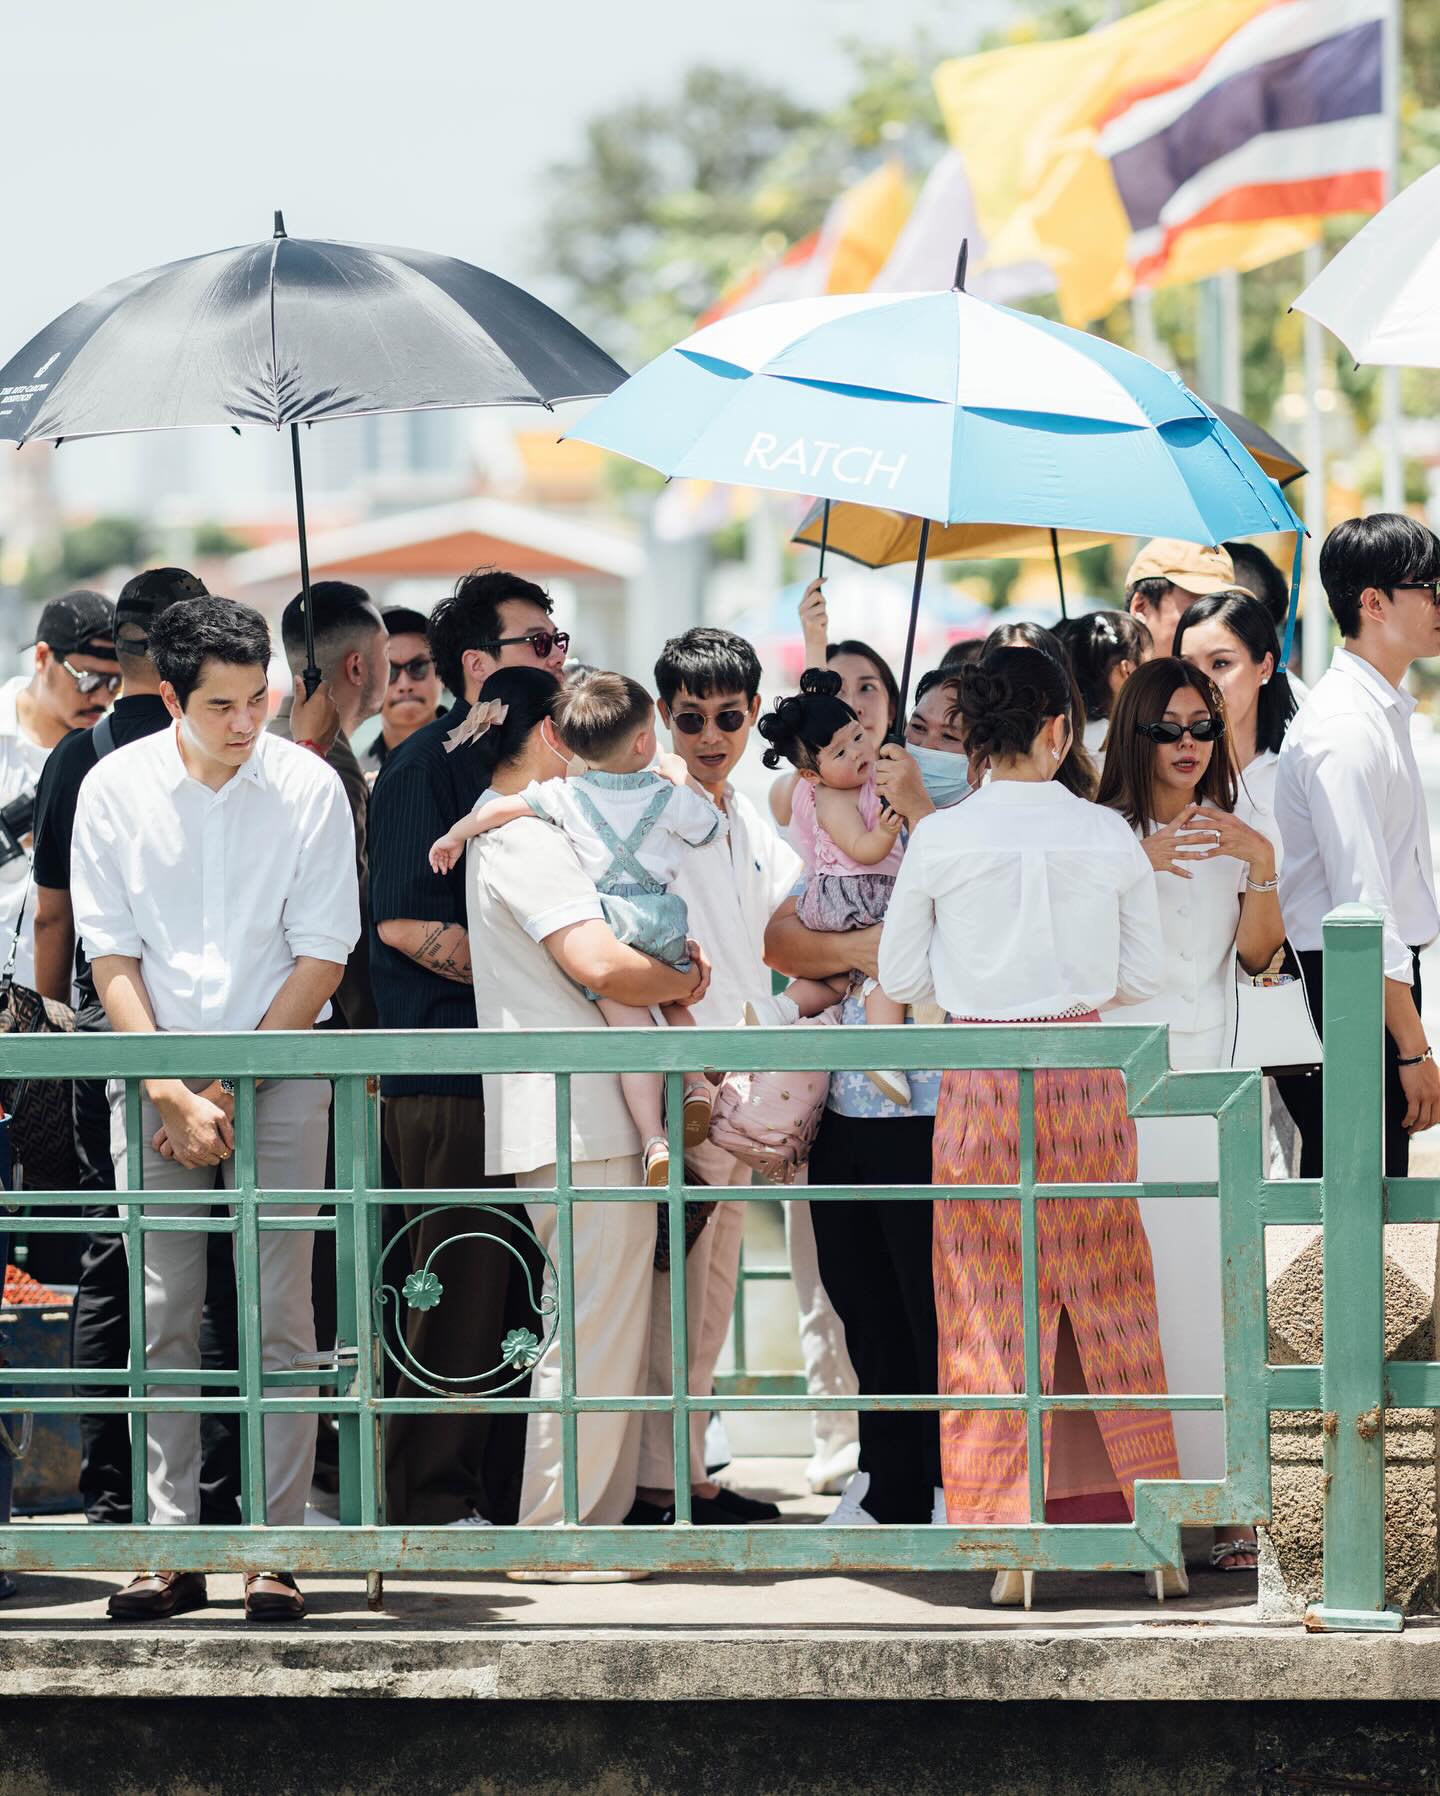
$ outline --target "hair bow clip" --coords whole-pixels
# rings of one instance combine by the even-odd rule
[[[476,701],[460,724],[446,735],[444,746],[447,755],[468,743],[476,741],[492,727],[504,722],[508,714],[508,704],[499,700]]]

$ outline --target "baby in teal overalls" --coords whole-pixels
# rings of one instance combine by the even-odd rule
[[[567,682],[552,717],[557,736],[580,760],[584,771],[529,785],[521,795],[486,797],[430,849],[430,863],[437,873],[451,870],[470,838],[525,816],[539,816],[562,830],[597,890],[606,922],[621,942],[683,971],[690,968],[687,906],[671,888],[684,856],[724,837],[727,826],[723,812],[684,782],[685,768],[676,756],[657,757],[654,698],[635,681],[614,672],[586,672]],[[645,1182],[653,1188],[666,1185],[669,1174],[669,1153],[662,1118],[663,1078],[658,1074],[620,1074],[623,1097],[644,1143]],[[684,1146],[697,1146],[708,1135],[714,1091],[698,1071],[685,1079]],[[619,1003],[589,991],[610,1027],[650,1027],[656,1019],[650,1010]],[[660,1013],[669,1025],[694,1024],[685,1004],[666,1004]]]

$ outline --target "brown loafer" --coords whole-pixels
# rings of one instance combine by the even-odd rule
[[[278,1572],[258,1572],[245,1575],[244,1617],[251,1621],[297,1621],[305,1617],[305,1602],[292,1575]]]
[[[109,1618],[125,1621],[145,1621],[169,1618],[206,1607],[208,1600],[206,1580],[202,1573],[161,1570],[139,1575],[124,1589],[112,1595],[107,1606]]]

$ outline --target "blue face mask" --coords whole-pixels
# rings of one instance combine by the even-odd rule
[[[927,794],[937,807],[945,808],[969,796],[971,790],[968,778],[968,757],[962,753],[943,751],[907,744],[907,751],[917,762]]]

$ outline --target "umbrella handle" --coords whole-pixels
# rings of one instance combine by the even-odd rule
[[[1062,619],[1068,619],[1061,558],[1058,546],[1058,537],[1056,529],[1052,527],[1050,531],[1052,554],[1059,595],[1060,610]]]
[[[315,659],[314,624],[312,612],[300,445],[298,423],[290,424],[293,472],[297,515],[302,594],[302,607],[305,632],[306,664],[301,675],[306,698],[311,698],[321,681],[321,674]]]
[[[1302,566],[1304,528],[1297,525],[1292,565],[1291,587],[1287,617],[1283,640],[1279,672],[1288,669],[1296,627]]]

